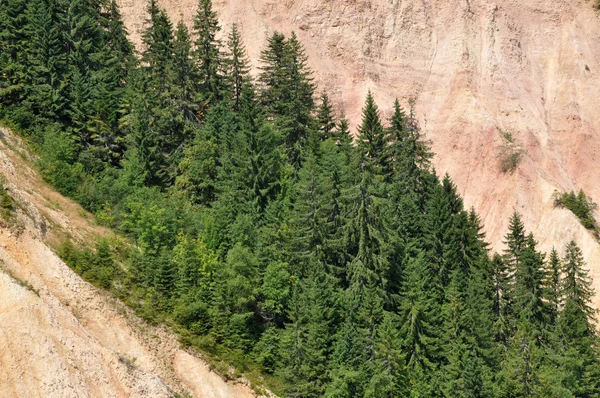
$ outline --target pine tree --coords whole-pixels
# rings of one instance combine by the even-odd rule
[[[212,0],[199,0],[198,10],[194,18],[193,32],[196,36],[195,47],[195,56],[200,72],[200,87],[204,103],[208,105],[216,102],[221,98],[223,87],[223,78],[222,73],[223,65],[223,60],[220,48],[221,43],[217,36],[220,28],[216,12],[212,11]]]
[[[357,146],[359,151],[363,151],[368,162],[372,172],[377,175],[385,175],[388,171],[388,156],[387,149],[388,141],[387,136],[381,122],[378,108],[374,101],[371,91],[369,91],[366,98],[365,104],[362,111],[362,119],[361,124],[358,129]]]
[[[557,251],[553,248],[550,253],[549,259],[546,264],[545,278],[544,283],[545,295],[548,300],[548,313],[549,323],[553,325],[556,323],[560,304],[559,302],[560,292],[560,284],[562,264]]]
[[[267,47],[261,54],[261,60],[263,64],[259,78],[259,82],[262,86],[261,99],[269,114],[275,119],[277,126],[283,134],[285,148],[288,156],[289,162],[297,171],[300,167],[303,155],[303,149],[308,143],[314,121],[312,115],[314,104],[313,96],[314,90],[312,72],[308,67],[305,53],[294,32],[287,41],[284,35],[276,32],[267,40]]]
[[[328,95],[323,91],[320,97],[321,104],[317,110],[317,114],[316,119],[318,127],[319,135],[319,140],[325,140],[332,137],[334,135],[334,131],[336,127],[335,116],[332,105],[330,103]]]
[[[7,105],[17,105],[23,94],[26,75],[25,71],[27,63],[26,57],[27,53],[28,38],[26,35],[27,15],[26,11],[27,7],[27,2],[23,0],[5,0],[0,8],[0,103]]]
[[[26,79],[28,88],[27,99],[23,106],[29,107],[38,115],[46,120],[67,123],[65,113],[68,103],[66,78],[68,70],[68,62],[65,32],[66,26],[64,4],[58,1],[50,2],[43,0],[35,0],[28,2],[26,11],[27,17],[26,34],[29,38],[29,45],[27,49],[28,62],[29,66]]]
[[[595,396],[600,394],[600,369],[597,349],[596,312],[590,304],[594,293],[591,287],[591,281],[588,275],[588,271],[584,269],[585,264],[581,250],[573,240],[567,244],[563,264],[562,272],[564,276],[560,285],[561,311],[560,309],[558,326],[560,338],[565,347],[564,360],[567,365],[565,370],[570,372],[569,385],[570,390],[577,396]]]
[[[198,113],[198,107],[195,102],[198,96],[199,89],[197,86],[199,72],[195,63],[192,57],[192,47],[187,26],[181,21],[177,24],[173,46],[173,53],[171,70],[173,87],[174,92],[173,96],[176,102],[175,106],[180,113],[181,111],[181,116],[186,122],[195,123],[199,122]]]
[[[232,107],[234,111],[239,111],[241,106],[241,102],[243,91],[245,86],[251,84],[251,79],[249,74],[250,68],[246,50],[242,42],[242,39],[238,30],[237,25],[234,24],[228,36],[227,47],[227,52],[224,59],[225,69],[225,76],[230,93],[229,94],[232,101]]]

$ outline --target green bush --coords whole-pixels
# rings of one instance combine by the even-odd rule
[[[500,163],[500,167],[503,173],[513,172],[521,161],[524,153],[523,149],[517,144],[512,133],[510,132],[503,132],[503,144],[500,148],[500,153],[498,156]]]

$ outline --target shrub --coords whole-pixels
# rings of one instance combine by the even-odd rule
[[[517,144],[513,135],[511,132],[503,132],[503,143],[500,149],[500,153],[498,157],[500,161],[500,167],[503,173],[514,171],[522,159],[524,152],[522,148]]]

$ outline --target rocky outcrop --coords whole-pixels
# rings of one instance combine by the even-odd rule
[[[431,141],[436,154],[435,166],[439,174],[448,172],[457,184],[468,206],[474,206],[482,217],[492,247],[500,251],[509,216],[515,210],[521,212],[527,229],[535,233],[542,249],[547,250],[554,244],[561,246],[572,238],[582,246],[595,279],[596,291],[600,291],[600,246],[567,210],[554,208],[551,196],[554,190],[582,189],[596,201],[600,201],[600,167],[596,160],[600,154],[600,20],[590,1],[572,0],[303,0],[290,1],[260,0],[238,1],[214,0],[225,32],[234,22],[239,25],[252,59],[257,60],[266,38],[272,31],[296,32],[305,47],[319,87],[328,91],[339,111],[344,111],[356,125],[367,90],[372,89],[385,117],[389,115],[395,96],[405,105],[411,97],[416,99],[416,110],[423,130]],[[523,152],[522,160],[513,172],[502,172],[498,160],[505,132],[510,132]],[[145,0],[121,0],[122,10],[133,38],[138,41],[144,18]],[[176,22],[181,18],[189,24],[197,6],[197,0],[161,0],[161,4]]]

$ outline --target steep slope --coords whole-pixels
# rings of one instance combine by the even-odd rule
[[[165,329],[150,326],[135,317],[130,310],[104,292],[83,281],[58,258],[45,242],[56,241],[69,234],[77,239],[91,241],[92,236],[110,234],[88,220],[91,216],[74,203],[51,190],[28,165],[22,142],[8,131],[0,127],[0,174],[6,179],[5,186],[18,205],[18,209],[8,222],[0,222],[0,348],[0,397],[171,397],[177,392],[190,392],[197,397],[255,397],[250,388],[243,384],[226,383],[201,359],[182,349],[175,336]]]
[[[600,104],[600,21],[590,2],[575,0],[389,0],[310,0],[288,1],[262,0],[236,1],[214,0],[225,33],[234,22],[240,26],[252,60],[256,62],[269,34],[276,30],[286,33],[296,31],[307,52],[319,87],[328,91],[339,111],[343,110],[356,125],[367,90],[372,90],[385,116],[389,116],[394,98],[398,97],[405,106],[411,97],[416,99],[416,111],[422,127],[436,152],[435,166],[439,174],[447,172],[453,177],[468,206],[474,206],[484,221],[489,240],[495,250],[500,250],[510,214],[515,209],[522,213],[526,228],[535,233],[543,250],[549,250],[554,243],[561,247],[572,238],[582,246],[594,277],[596,291],[600,292],[600,246],[567,210],[554,208],[551,196],[554,190],[582,189],[596,201],[600,200],[600,168],[595,160],[600,154],[600,118],[597,109]],[[514,172],[502,173],[498,160],[505,132],[510,132],[524,151],[523,159]],[[147,0],[121,0],[122,11],[133,39],[139,43]],[[182,18],[189,24],[197,8],[197,0],[162,0],[158,2],[175,22]]]

